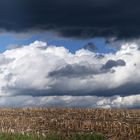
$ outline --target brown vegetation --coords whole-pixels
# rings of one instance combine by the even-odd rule
[[[97,132],[105,134],[108,138],[108,139],[121,140],[140,140],[140,110],[134,110],[102,109],[69,109],[65,108],[65,109],[46,108],[44,109],[0,109],[0,132],[13,133],[18,133],[27,134],[34,133],[40,135],[45,135],[51,132],[55,132],[70,135],[73,133],[90,133]]]

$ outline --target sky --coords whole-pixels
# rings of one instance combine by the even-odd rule
[[[0,52],[2,52],[6,50],[6,49],[10,49],[13,46],[19,46],[27,45],[37,40],[44,41],[51,45],[60,46],[65,46],[70,52],[74,53],[78,50],[83,48],[89,44],[92,44],[97,47],[90,51],[100,52],[98,53],[105,53],[114,52],[117,50],[114,48],[112,48],[108,46],[105,39],[100,37],[96,38],[80,39],[76,39],[60,37],[48,32],[43,33],[25,34],[26,33],[21,34],[21,33],[16,34],[9,32],[10,33],[5,32],[0,35],[0,39],[1,45]]]
[[[140,108],[140,55],[140,22],[139,18],[140,14],[140,0],[103,0],[70,0],[41,0],[43,1],[35,0],[1,0],[0,3],[0,107],[76,107],[109,108]]]

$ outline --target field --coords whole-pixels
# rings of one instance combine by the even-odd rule
[[[29,135],[13,134],[1,134],[0,136],[0,140],[106,140],[105,136],[104,136],[100,134],[85,134],[83,135],[79,134],[75,134],[71,136],[68,137],[68,136],[61,135],[55,134],[48,135],[44,137],[44,136]]]
[[[92,133],[100,133],[104,134],[107,138],[107,139],[114,140],[140,140],[140,110],[135,110],[103,109],[70,109],[66,108],[62,109],[58,108],[44,108],[32,109],[26,108],[28,109],[0,109],[0,133],[5,134],[5,133],[10,135],[12,134],[31,135],[35,135],[39,137],[44,137],[44,138],[49,134],[54,133],[65,137],[69,137],[69,138],[75,134],[84,135],[92,135]]]

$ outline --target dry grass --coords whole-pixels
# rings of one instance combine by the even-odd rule
[[[100,134],[83,134],[85,135],[79,134],[74,134],[71,136],[67,136],[55,134],[49,134],[45,136],[36,136],[35,134],[33,135],[27,135],[15,134],[11,134],[4,133],[0,134],[0,140],[106,140],[105,136],[104,136]]]
[[[140,110],[134,110],[102,109],[70,109],[64,108],[66,109],[59,109],[52,108],[48,109],[0,109],[0,132],[5,133],[11,133],[32,134],[42,135],[44,136],[49,133],[55,132],[60,133],[66,135],[71,135],[75,133],[92,133],[97,132],[105,134],[108,138],[108,139],[121,140],[140,140]]]

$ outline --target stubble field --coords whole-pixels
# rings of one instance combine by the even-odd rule
[[[99,133],[103,134],[108,138],[106,139],[119,140],[140,140],[140,110],[131,110],[111,109],[84,109],[56,108],[30,108],[22,109],[0,109],[0,133],[9,134],[14,133],[12,134],[31,135],[42,136],[44,137],[50,134],[54,133],[60,135],[67,136],[69,137],[75,134],[85,135],[86,134]]]

